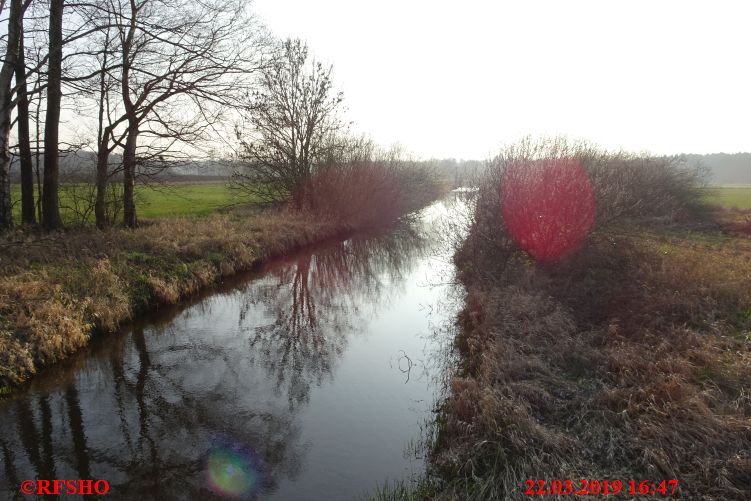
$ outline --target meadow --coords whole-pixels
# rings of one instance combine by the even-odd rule
[[[747,186],[731,187],[711,187],[706,189],[707,193],[703,198],[705,202],[714,205],[719,205],[728,208],[751,209],[751,187]]]
[[[250,201],[247,196],[233,190],[224,182],[192,182],[188,183],[180,183],[149,185],[137,185],[136,190],[136,203],[139,219],[157,219],[188,216],[205,216],[219,209]],[[80,190],[85,185],[61,185],[60,194],[62,218],[67,223],[76,220],[73,198],[75,189]],[[12,185],[12,197],[14,205],[14,217],[17,223],[20,222],[20,185]],[[93,223],[93,214],[89,214],[86,218],[87,222]]]

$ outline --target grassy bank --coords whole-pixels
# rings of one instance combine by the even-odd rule
[[[751,486],[751,239],[707,215],[729,216],[725,211],[702,211],[694,202],[703,195],[686,184],[682,173],[668,165],[657,165],[664,173],[656,180],[651,166],[637,159],[613,158],[584,151],[557,150],[543,145],[542,154],[567,158],[572,154],[581,160],[593,181],[599,212],[592,232],[575,252],[556,263],[541,264],[519,248],[505,227],[498,188],[506,167],[524,156],[517,151],[497,159],[484,182],[469,224],[469,234],[455,255],[460,280],[466,289],[465,306],[458,319],[455,345],[459,358],[430,436],[428,473],[413,485],[393,485],[376,494],[376,499],[529,499],[527,479],[544,481],[547,490],[554,479],[571,479],[575,490],[583,488],[579,479],[620,480],[624,486],[620,497],[666,499],[659,491],[628,496],[628,480],[678,481],[677,499],[748,499]],[[577,495],[544,495],[546,499],[572,499]]]
[[[491,255],[472,246],[481,245],[475,232],[457,258],[468,293],[457,342],[464,364],[451,385],[451,393],[444,410],[446,422],[433,464],[449,482],[442,490],[447,497],[489,499],[524,498],[525,479],[580,479],[678,479],[680,499],[746,499],[751,489],[751,398],[751,343],[751,241],[713,231],[703,232],[682,225],[649,226],[595,234],[575,256],[555,267],[540,266],[522,253],[513,253],[502,268]]]
[[[1,241],[0,274],[0,388],[7,392],[9,386],[20,383],[43,367],[60,360],[85,345],[94,331],[111,331],[140,312],[161,304],[171,304],[230,275],[249,268],[265,258],[350,230],[348,226],[322,219],[282,212],[245,215],[237,213],[216,214],[203,218],[179,218],[157,221],[133,230],[115,229],[105,232],[88,229],[73,230],[44,236],[19,232],[11,234]]]

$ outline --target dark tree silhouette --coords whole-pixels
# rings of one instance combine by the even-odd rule
[[[34,198],[34,179],[33,164],[30,140],[29,105],[29,99],[26,78],[26,72],[23,11],[19,21],[19,52],[15,67],[15,73],[17,92],[17,123],[18,145],[21,175],[21,201],[22,223],[32,225],[36,223]],[[29,3],[24,4],[24,13]]]
[[[12,81],[21,47],[23,8],[22,0],[11,0],[8,24],[7,45],[5,56],[0,71],[0,231],[11,227],[13,223],[10,188],[10,172],[11,164],[10,143],[11,115],[15,105],[13,95]],[[2,13],[5,1],[0,6],[0,13]]]
[[[49,230],[59,228],[62,224],[59,208],[59,128],[62,93],[63,27],[64,0],[51,0],[50,6],[49,29],[49,57],[47,75],[47,98],[44,140],[44,171],[42,201],[43,212],[42,219],[42,225]]]

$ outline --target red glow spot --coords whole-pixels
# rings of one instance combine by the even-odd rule
[[[539,261],[550,263],[558,261],[577,248],[592,228],[595,215],[595,199],[587,173],[577,159],[546,159],[544,160],[515,162],[508,167],[501,183],[501,197],[502,213],[507,229],[517,244]]]

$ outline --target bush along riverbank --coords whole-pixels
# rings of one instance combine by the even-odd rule
[[[5,394],[47,365],[60,361],[87,344],[93,333],[113,331],[136,315],[164,304],[172,304],[231,275],[247,270],[268,258],[320,241],[376,226],[384,226],[436,199],[442,192],[441,186],[425,173],[417,189],[395,188],[392,182],[387,192],[371,185],[369,201],[378,205],[381,191],[390,195],[388,209],[377,214],[371,207],[366,215],[356,211],[343,216],[330,211],[275,209],[259,212],[240,208],[224,214],[214,214],[204,218],[182,218],[153,221],[135,229],[113,228],[104,232],[89,228],[46,234],[20,230],[6,234],[0,245],[0,393]]]
[[[377,499],[528,499],[541,488],[552,498],[569,499],[579,494],[602,494],[606,479],[611,495],[621,483],[619,494],[635,498],[665,498],[665,491],[677,499],[749,499],[751,486],[751,239],[721,232],[718,225],[700,216],[693,175],[667,160],[656,163],[634,157],[599,153],[585,145],[569,145],[558,141],[520,144],[496,158],[481,186],[467,237],[455,254],[459,279],[466,288],[466,303],[458,319],[455,346],[460,360],[449,381],[446,400],[440,404],[430,446],[428,473],[416,486],[396,485],[377,493]],[[543,164],[569,163],[573,158],[587,172],[597,209],[589,235],[568,253],[553,260],[534,243],[514,235],[509,220],[516,212],[503,201],[504,185],[514,177],[508,172],[521,163],[531,172]],[[542,216],[553,195],[539,198],[534,217]],[[550,193],[566,192],[554,180]],[[546,228],[539,226],[533,240]]]

